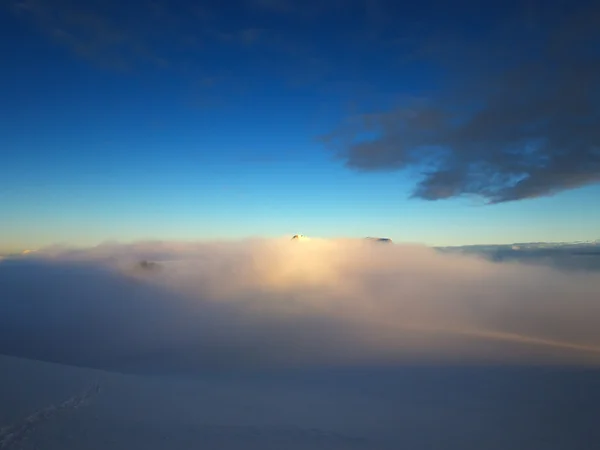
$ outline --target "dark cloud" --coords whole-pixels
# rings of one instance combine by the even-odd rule
[[[424,176],[412,195],[429,200],[476,194],[491,203],[543,196],[600,181],[600,86],[600,32],[600,8],[580,2],[575,7],[555,1],[542,4],[538,2],[491,4],[485,14],[467,1],[449,6],[435,0],[407,6],[387,0],[373,0],[304,2],[260,0],[238,0],[225,9],[216,2],[137,2],[53,0],[10,0],[11,10],[20,18],[34,22],[45,34],[83,58],[125,70],[140,64],[171,68],[184,79],[200,80],[187,100],[190,104],[215,107],[226,102],[216,96],[223,82],[240,91],[253,89],[252,82],[269,73],[288,81],[288,86],[316,87],[320,93],[357,105],[358,111],[376,111],[358,116],[324,138],[348,167],[359,170],[413,170]],[[394,74],[402,80],[402,65],[416,64],[444,79],[437,89],[401,103],[394,109],[381,112],[372,106],[394,103],[388,85]],[[415,90],[399,83],[398,94]],[[387,78],[380,86],[375,80]],[[200,82],[219,79],[221,83]]]
[[[423,175],[412,196],[428,200],[444,199],[464,195],[476,195],[494,203],[552,195],[558,192],[600,182],[600,35],[600,7],[596,5],[562,5],[563,9],[537,9],[532,1],[524,13],[502,21],[477,39],[450,34],[423,41],[411,52],[413,60],[433,62],[445,73],[446,87],[422,97],[405,101],[394,110],[359,115],[323,139],[350,168],[364,171],[412,169]]]

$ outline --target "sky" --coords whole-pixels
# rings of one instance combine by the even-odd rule
[[[146,239],[203,240],[302,234],[324,237],[378,236],[436,245],[600,239],[600,84],[600,7],[592,1],[400,2],[389,0],[237,0],[224,3],[215,1],[5,0],[0,1],[0,46],[3,62],[0,85],[0,253],[61,243],[91,245],[108,240],[129,241]]]

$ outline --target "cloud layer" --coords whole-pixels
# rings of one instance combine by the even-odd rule
[[[558,192],[600,182],[600,130],[596,124],[600,119],[600,34],[600,8],[596,2],[579,2],[575,5],[558,8],[555,2],[547,8],[536,8],[532,1],[529,8],[495,23],[476,40],[465,35],[451,33],[422,41],[419,57],[444,69],[446,81],[443,88],[416,99],[404,101],[394,110],[359,115],[324,138],[349,168],[366,171],[408,169],[421,173],[422,177],[412,195],[428,201],[475,194],[490,203],[496,203],[552,195]]]
[[[441,254],[424,246],[388,245],[351,240],[291,242],[286,239],[214,243],[142,243],[127,245],[109,244],[83,250],[59,250],[0,262],[1,303],[0,353],[120,370],[193,372],[213,368],[250,368],[307,365],[430,363],[558,363],[595,364],[600,362],[600,306],[597,301],[600,277],[589,273],[564,273],[549,268],[492,263],[476,257]],[[157,262],[158,266],[138,265],[144,258]]]

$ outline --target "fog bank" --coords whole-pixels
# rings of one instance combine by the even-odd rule
[[[600,362],[600,276],[591,272],[561,272],[551,268],[514,264],[496,264],[474,256],[440,253],[427,247],[401,244],[386,245],[360,240],[318,240],[291,242],[287,239],[253,240],[234,242],[145,242],[129,244],[105,244],[89,249],[54,248],[0,262],[0,353],[124,371],[197,371],[206,369],[421,363],[565,364],[594,365]]]

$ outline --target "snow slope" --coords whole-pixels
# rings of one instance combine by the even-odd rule
[[[194,380],[119,374],[0,356],[0,449],[155,449],[337,449],[458,449],[465,450],[506,449],[585,449],[592,442],[600,442],[596,420],[600,413],[600,378],[597,372],[555,369],[438,367],[347,369],[284,372],[207,374]]]

